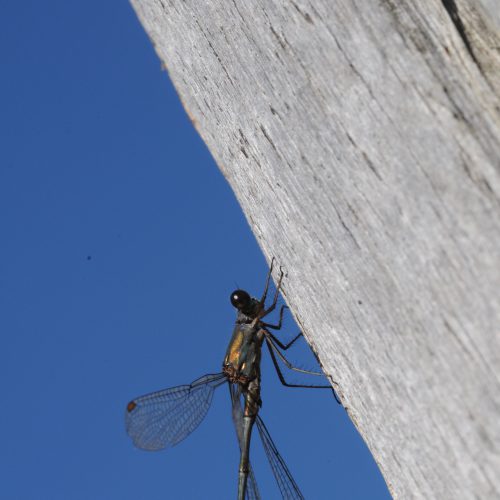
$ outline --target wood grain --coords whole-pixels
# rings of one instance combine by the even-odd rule
[[[131,0],[134,7],[172,79],[188,113],[234,191],[265,255],[276,257],[289,273],[284,286],[287,302],[336,387],[346,409],[374,455],[394,498],[500,498],[500,68],[499,11],[492,0],[367,1],[315,0],[210,0]]]

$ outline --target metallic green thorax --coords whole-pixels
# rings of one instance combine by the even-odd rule
[[[262,310],[262,303],[252,297],[245,309],[239,310],[232,336],[227,349],[223,364],[223,370],[226,374],[231,382],[240,384],[244,386],[248,384],[253,380],[260,381],[260,370],[261,350],[265,333],[261,329],[262,326],[259,317]]]
[[[224,360],[223,369],[232,382],[245,384],[256,378],[260,379],[260,371],[261,349],[264,337],[263,333],[260,329],[258,322],[252,322],[248,324],[244,323],[236,323]]]

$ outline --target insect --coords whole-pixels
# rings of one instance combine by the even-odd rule
[[[235,290],[230,297],[231,302],[238,312],[232,336],[226,352],[220,373],[205,375],[188,385],[181,385],[142,396],[129,402],[126,409],[126,429],[136,447],[147,450],[159,450],[179,443],[197,428],[208,412],[215,389],[227,382],[229,387],[232,404],[232,416],[240,447],[240,460],[238,478],[238,500],[259,500],[260,496],[249,458],[251,435],[255,424],[261,438],[266,455],[283,498],[290,499],[304,499],[303,495],[278,451],[259,413],[261,405],[260,390],[261,375],[260,368],[262,347],[265,342],[281,383],[288,387],[302,387],[332,390],[337,399],[335,392],[330,385],[314,385],[292,384],[286,382],[278,363],[277,357],[291,370],[319,376],[323,374],[297,368],[286,359],[282,352],[292,346],[302,334],[301,332],[287,344],[282,343],[270,330],[281,330],[285,305],[280,308],[278,324],[266,323],[263,319],[275,310],[284,273],[281,268],[275,293],[271,304],[267,309],[265,304],[274,263],[273,258],[267,277],[261,300],[251,297],[245,290]]]

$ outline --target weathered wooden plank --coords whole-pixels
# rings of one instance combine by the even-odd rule
[[[338,383],[337,390],[352,419],[372,451],[395,498],[500,498],[500,104],[499,13],[491,0],[343,2],[339,0],[211,0],[131,0],[192,119],[234,191],[266,256],[274,255],[289,271],[284,290],[288,302],[327,371]]]

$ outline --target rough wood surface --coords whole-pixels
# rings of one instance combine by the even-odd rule
[[[287,301],[336,386],[343,402],[378,463],[394,498],[500,498],[500,70],[499,9],[496,0],[362,1],[318,0],[131,0],[181,96],[186,109],[234,191],[266,256],[274,255],[288,270],[285,291]]]

